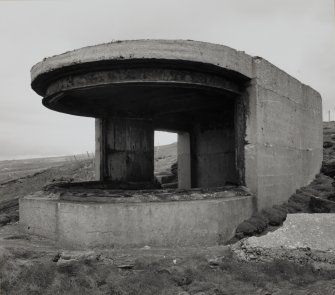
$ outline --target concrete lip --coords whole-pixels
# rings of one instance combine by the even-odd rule
[[[193,111],[200,110],[211,105],[219,106],[223,104],[222,100],[232,99],[241,94],[243,82],[222,76],[222,73],[209,73],[192,70],[184,70],[180,64],[181,69],[159,69],[157,63],[146,65],[133,61],[132,67],[142,67],[138,69],[128,68],[116,69],[110,68],[103,71],[98,71],[91,67],[88,73],[67,74],[65,69],[62,77],[49,84],[43,101],[43,105],[53,110],[76,115],[96,117],[108,115],[121,116],[134,116],[157,117],[184,109],[190,111],[191,105]]]
[[[32,88],[43,97],[43,104],[50,109],[70,114],[95,117],[114,116],[144,116],[152,118],[181,111],[181,107],[188,111],[202,110],[209,105],[213,107],[221,107],[225,100],[231,100],[244,93],[245,83],[250,80],[248,71],[235,71],[228,65],[222,64],[224,53],[233,52],[237,55],[236,59],[242,68],[250,66],[251,58],[243,53],[238,53],[228,47],[206,43],[190,41],[148,40],[133,40],[135,41],[116,42],[88,47],[45,59],[33,67],[31,72],[32,80]],[[247,59],[249,64],[244,65]]]
[[[27,232],[53,240],[63,246],[78,248],[141,247],[146,245],[157,247],[211,246],[225,243],[233,237],[235,229],[239,223],[251,216],[253,209],[254,197],[244,189],[221,190],[217,189],[203,191],[199,190],[187,191],[164,190],[152,191],[129,191],[130,197],[126,192],[114,191],[114,197],[110,195],[106,197],[81,193],[61,192],[38,192],[20,199],[20,223]]]
[[[58,196],[60,200],[84,202],[96,202],[119,203],[137,203],[183,201],[205,200],[216,199],[224,199],[248,196],[251,195],[249,190],[244,187],[229,186],[210,188],[175,189],[154,189],[150,188],[146,189],[138,189],[138,183],[135,183],[133,189],[123,189],[123,183],[120,184],[122,188],[115,189],[115,183],[111,182],[90,181],[88,182],[66,183],[52,184],[46,187],[41,194],[36,193],[36,196],[39,195],[43,196],[48,195],[52,197]],[[130,187],[132,184],[128,184]]]
[[[79,72],[87,72],[87,68],[103,68],[122,64],[122,66],[133,62],[142,63],[145,61],[150,61],[157,64],[164,62],[174,66],[180,62],[186,62],[195,64],[203,69],[209,70],[218,69],[224,69],[237,77],[242,76],[251,78],[253,76],[252,63],[252,57],[240,51],[235,50],[229,47],[221,45],[188,40],[129,40],[127,41],[118,41],[81,48],[58,55],[46,58],[32,67],[31,72],[32,84],[32,88],[41,95],[44,95],[48,84],[53,80],[65,72],[71,74]]]

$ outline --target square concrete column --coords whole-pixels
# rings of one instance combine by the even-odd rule
[[[191,135],[191,157],[192,179],[192,187],[219,187],[228,184],[239,184],[236,165],[236,149],[235,134],[234,107],[233,102],[229,108],[223,109],[219,111],[213,111],[198,118],[194,125]]]
[[[190,134],[185,132],[180,133],[179,132],[178,135],[177,149],[178,155],[178,188],[183,189],[190,189],[191,187],[191,156],[190,145],[191,147],[190,138]]]
[[[96,157],[95,161],[96,179],[102,181],[109,181],[118,183],[137,182],[152,182],[154,179],[154,129],[152,120],[144,119],[114,118],[106,118],[104,119],[96,119]]]

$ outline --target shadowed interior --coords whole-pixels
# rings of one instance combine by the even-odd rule
[[[42,103],[50,109],[71,114],[98,118],[96,125],[96,168],[97,180],[119,183],[137,182],[139,184],[145,182],[154,182],[153,137],[154,130],[162,130],[189,133],[188,144],[179,145],[178,158],[190,163],[187,167],[179,167],[179,172],[191,180],[179,183],[188,183],[187,187],[216,187],[228,184],[242,184],[241,176],[238,172],[237,148],[243,136],[239,132],[245,130],[240,126],[236,127],[237,122],[246,123],[238,118],[246,115],[238,107],[245,88],[246,79],[235,75],[230,75],[230,71],[188,62],[168,64],[161,61],[156,63],[131,62],[105,65],[105,68],[93,66],[66,69],[62,72],[45,74],[35,85],[44,80],[48,82],[44,87],[45,96]]]

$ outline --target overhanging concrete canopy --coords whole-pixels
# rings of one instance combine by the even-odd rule
[[[43,104],[54,110],[68,113],[99,118],[97,132],[98,152],[102,155],[100,162],[107,161],[102,169],[102,175],[113,178],[110,173],[123,170],[123,179],[139,173],[148,181],[151,177],[153,148],[149,148],[153,142],[153,129],[160,129],[187,132],[190,143],[181,146],[191,146],[192,172],[195,178],[192,186],[217,186],[231,181],[247,185],[258,197],[258,209],[283,202],[298,188],[309,183],[318,172],[322,161],[322,112],[320,95],[316,91],[300,82],[260,57],[253,57],[225,46],[194,41],[174,40],[136,40],[109,43],[79,49],[45,59],[32,68],[32,88],[43,97]],[[122,144],[115,142],[112,131],[130,135],[122,137]],[[138,137],[131,134],[136,128]],[[115,154],[124,155],[116,159]],[[126,159],[133,159],[125,165]],[[121,164],[112,167],[111,163]],[[143,171],[138,167],[146,167]]]
[[[321,98],[318,93],[260,57],[253,57],[225,46],[201,42],[177,40],[138,40],[116,42],[83,48],[45,59],[32,68],[32,88],[43,97],[43,104],[53,110],[77,115],[96,117],[96,141],[95,164],[97,181],[65,185],[60,192],[58,185],[52,189],[25,198],[20,201],[20,221],[29,231],[72,245],[100,246],[151,245],[159,246],[180,245],[212,245],[225,242],[233,236],[237,225],[258,210],[285,202],[295,190],[309,183],[319,171],[322,159],[322,115]],[[154,133],[156,129],[173,130],[178,132],[178,186],[186,190],[170,190],[171,199],[166,198],[167,190],[159,191],[154,180]],[[256,198],[244,189],[235,191],[237,185],[246,185]]]
[[[132,60],[132,66],[142,68],[133,68],[111,69],[97,72],[92,69],[86,73],[68,75],[65,70],[63,77],[51,82],[47,88],[43,104],[51,109],[77,115],[97,117],[103,117],[112,115],[137,116],[147,116],[151,117],[167,113],[180,112],[181,110],[202,109],[222,104],[222,99],[231,99],[242,93],[244,81],[228,78],[219,73],[209,73],[193,70],[161,68],[156,65],[145,65]]]
[[[128,116],[139,116],[158,117],[163,114],[179,112],[183,110],[201,110],[223,104],[225,100],[232,99],[243,92],[245,83],[248,79],[242,75],[237,74],[224,68],[205,63],[177,60],[155,59],[133,59],[81,63],[77,65],[70,65],[40,74],[32,82],[33,89],[44,96],[43,103],[46,107],[58,111],[76,115],[96,117],[104,117],[113,114]]]
[[[222,102],[222,94],[226,100],[242,93],[245,82],[251,74],[251,57],[226,47],[223,53],[223,46],[194,41],[172,40],[137,40],[133,41],[116,42],[83,48],[45,59],[32,68],[32,88],[38,93],[44,97],[43,104],[51,109],[77,115],[97,117],[102,117],[113,112],[120,114],[128,112],[131,116],[139,113],[156,114],[182,108],[202,108],[207,105],[216,105]],[[230,58],[223,62],[229,53]],[[235,60],[230,60],[235,55]]]

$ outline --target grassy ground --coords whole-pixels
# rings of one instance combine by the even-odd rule
[[[85,251],[73,251],[69,249],[61,249],[49,241],[22,233],[17,223],[11,223],[0,228],[0,294],[113,294],[117,295],[134,294],[177,294],[181,295],[228,294],[278,294],[319,294],[326,295],[335,294],[335,273],[333,264],[329,265],[330,255],[335,262],[334,254],[328,253],[324,258],[324,267],[315,267],[302,258],[308,254],[299,251],[287,253],[267,261],[246,261],[239,258],[238,251],[234,250],[235,245],[196,249],[155,249],[148,247],[141,249],[117,249]],[[47,169],[34,175],[29,175],[0,186],[0,217],[1,215],[1,205],[26,194],[39,190],[42,186],[54,180],[63,180],[67,181],[88,180],[93,178],[92,163],[88,160],[65,164],[61,166]],[[311,205],[312,198],[317,197],[329,202],[334,191],[332,184],[333,180],[330,176],[331,164],[311,185],[297,192],[284,207],[287,209],[285,214],[282,208],[271,208],[273,214],[267,217],[266,226],[251,233],[256,234],[274,226],[275,220],[270,225],[270,217],[277,216],[280,224],[287,212],[310,212],[326,210],[328,205]],[[335,147],[335,123],[326,123],[325,128],[325,143],[325,160],[324,167],[335,159],[333,141]],[[167,155],[173,146],[156,151],[156,167],[162,175],[176,159],[176,155]],[[13,211],[17,214],[15,205],[3,210],[7,215]],[[263,225],[262,216],[254,216],[253,221]]]
[[[0,261],[0,286],[1,294],[141,294],[178,294],[182,295],[229,294],[334,294],[335,286],[335,270],[314,269],[311,265],[304,265],[281,259],[264,262],[247,262],[239,260],[229,246],[198,249],[194,248],[169,250],[144,248],[135,250],[128,249],[110,250],[80,251],[60,250],[48,242],[34,237],[26,237],[12,225],[6,226],[7,234],[3,227],[1,234]]]
[[[16,179],[21,178],[32,176],[41,172],[45,171],[50,168],[65,166],[75,162],[79,162],[85,160],[92,159],[93,155],[88,153],[87,154],[71,156],[56,157],[40,158],[29,159],[17,160],[8,160],[0,161],[0,184],[3,183],[9,182]]]

